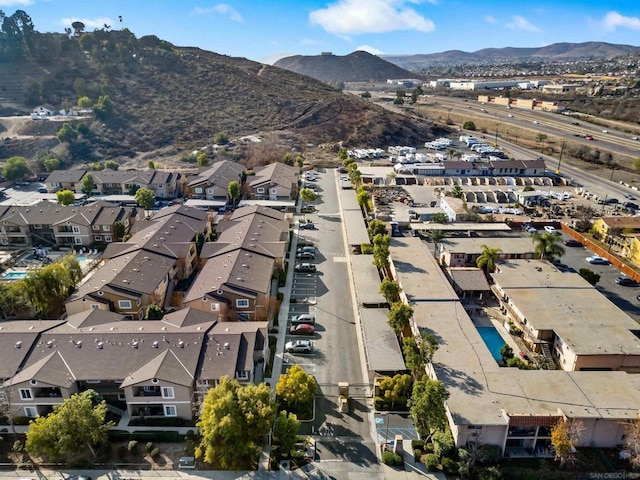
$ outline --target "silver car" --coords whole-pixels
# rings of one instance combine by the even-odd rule
[[[311,353],[313,349],[313,343],[309,340],[296,340],[294,341],[290,341],[285,344],[285,351],[292,353]]]

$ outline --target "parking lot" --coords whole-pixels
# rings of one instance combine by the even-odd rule
[[[561,259],[562,262],[573,269],[577,272],[582,268],[587,268],[602,276],[596,286],[597,289],[611,300],[617,306],[637,321],[640,314],[640,302],[636,298],[640,293],[640,287],[631,287],[618,285],[614,280],[622,274],[618,269],[611,265],[598,265],[589,263],[584,259],[595,254],[585,247],[569,247],[565,246],[565,254]],[[568,239],[569,237],[563,234],[563,239]]]

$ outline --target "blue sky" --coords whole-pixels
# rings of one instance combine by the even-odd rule
[[[281,57],[293,55],[316,55],[325,50],[342,56],[358,50],[387,54],[432,53],[455,49],[471,51],[489,47],[536,47],[558,42],[602,41],[640,46],[640,1],[609,1],[605,2],[569,0],[502,1],[420,0],[228,0],[224,1],[184,0],[0,0],[0,8],[8,15],[19,9],[25,10],[31,17],[37,30],[43,32],[61,32],[76,19],[83,21],[89,31],[107,24],[115,29],[127,27],[138,37],[154,34],[179,46],[194,46],[222,54],[270,63]]]

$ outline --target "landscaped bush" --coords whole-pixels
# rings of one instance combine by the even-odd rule
[[[423,449],[425,453],[434,453],[434,446],[432,443],[428,443],[424,445],[424,449]]]
[[[151,452],[149,451],[153,450],[153,442],[147,442],[145,446],[145,450],[148,452]]]
[[[502,451],[500,447],[496,445],[489,444],[485,444],[480,446],[480,458],[481,462],[487,465],[496,465],[501,461],[502,457]]]
[[[419,462],[423,454],[422,450],[418,449],[413,449],[414,459],[415,462]]]
[[[130,440],[128,443],[127,447],[128,451],[134,454],[137,454],[137,450],[138,450],[137,446],[138,442],[137,440]]]
[[[444,473],[449,475],[456,474],[458,471],[458,466],[457,462],[448,457],[444,457],[441,461],[442,468]]]
[[[432,438],[433,442],[434,449],[434,453],[440,458],[448,456],[455,450],[455,443],[453,437],[449,431],[443,432],[439,431],[434,434]]]
[[[432,453],[430,453],[428,454],[423,455],[422,461],[425,463],[426,467],[429,471],[436,471],[439,465],[439,461],[438,456]]]
[[[157,447],[150,451],[150,456],[155,459],[159,454],[160,452],[159,447],[158,449]]]
[[[385,451],[383,454],[383,458],[382,459],[384,464],[391,466],[401,466],[405,463],[404,462],[403,458],[399,455],[395,453],[389,451]]]
[[[424,450],[425,443],[423,440],[417,439],[416,440],[412,440],[411,443],[412,449],[419,449]]]
[[[361,253],[364,255],[369,254],[373,254],[373,245],[369,244],[362,244],[361,247]]]

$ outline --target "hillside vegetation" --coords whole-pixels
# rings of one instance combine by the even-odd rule
[[[16,49],[0,51],[0,111],[3,115],[26,114],[34,107],[42,104],[56,110],[76,105],[79,98],[88,97],[93,103],[95,116],[82,120],[86,127],[64,150],[70,160],[94,160],[104,158],[132,157],[168,147],[183,152],[212,143],[215,135],[223,133],[230,138],[276,131],[286,135],[294,145],[344,142],[348,145],[381,146],[391,144],[416,144],[432,137],[431,125],[425,121],[411,120],[383,109],[355,96],[345,94],[321,82],[282,69],[189,47],[177,47],[154,36],[137,38],[129,30],[115,31],[96,30],[90,33],[68,31],[64,34],[41,34],[25,27],[12,42]],[[31,152],[52,146],[52,122],[31,122],[29,134],[42,135],[42,146],[35,140],[21,140],[19,131],[16,140],[5,141],[0,148],[0,158]]]

